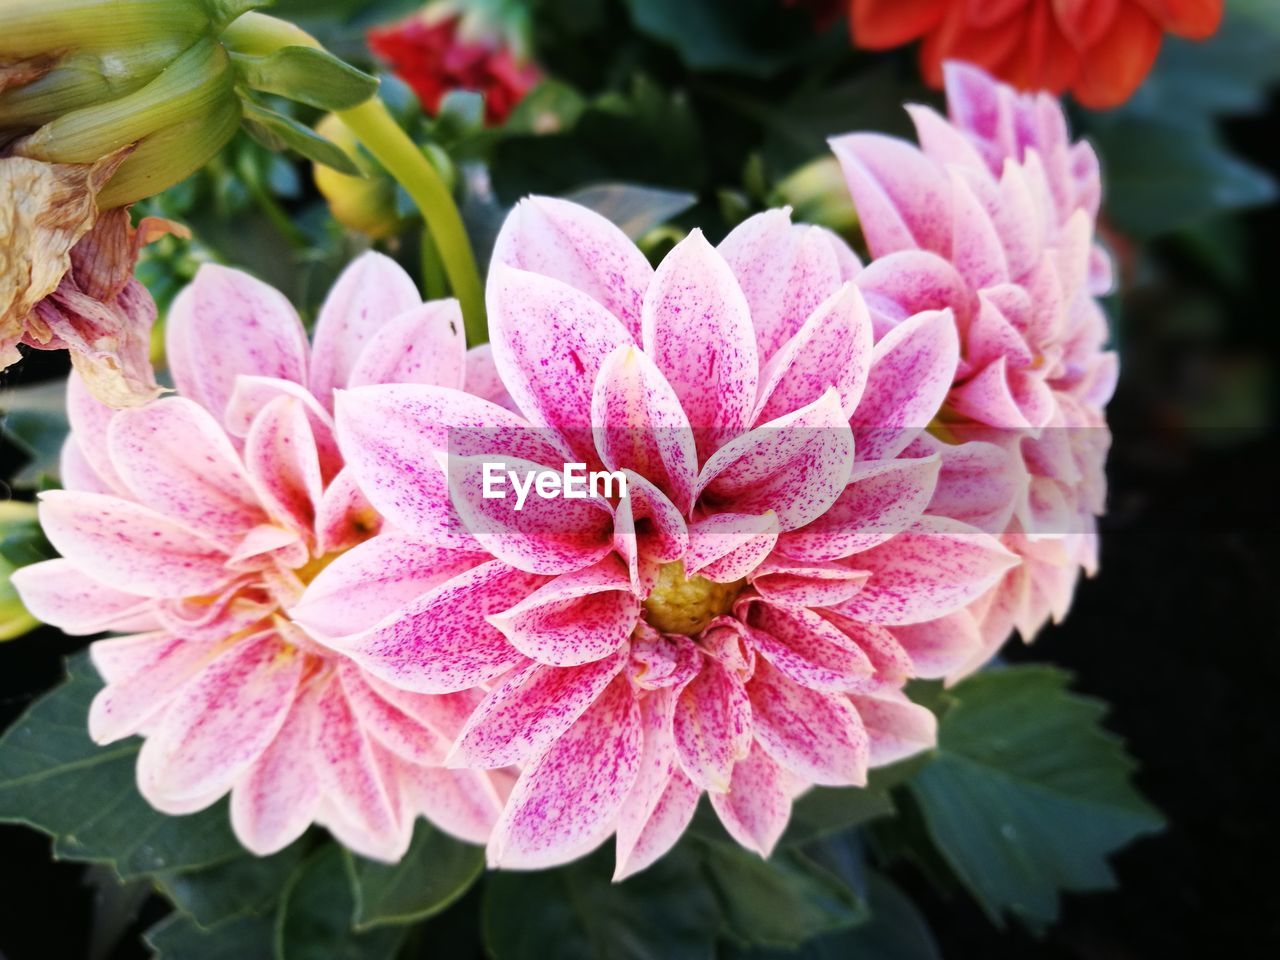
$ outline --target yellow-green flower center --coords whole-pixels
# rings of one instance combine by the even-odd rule
[[[731,583],[718,583],[699,575],[686,577],[682,560],[662,565],[659,569],[656,584],[644,602],[645,618],[649,625],[661,632],[695,636],[715,618],[728,613],[745,583],[742,579]]]

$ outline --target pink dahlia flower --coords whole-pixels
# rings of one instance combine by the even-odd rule
[[[953,379],[959,345],[947,310],[910,315],[876,342],[870,299],[892,312],[891,286],[821,228],[792,226],[783,211],[754,216],[715,249],[695,230],[655,270],[618,229],[595,213],[564,201],[533,197],[515,208],[497,242],[487,288],[493,358],[507,395],[502,406],[448,387],[388,385],[338,392],[339,445],[361,488],[399,533],[376,537],[339,558],[315,579],[292,615],[383,682],[427,695],[489,686],[451,751],[452,766],[522,770],[487,848],[493,866],[535,869],[575,859],[617,833],[617,877],[636,872],[663,854],[681,835],[704,791],[731,836],[766,856],[787,824],[792,798],[813,784],[862,785],[871,766],[894,762],[934,743],[934,717],[901,693],[907,677],[941,675],[971,653],[971,636],[938,618],[959,613],[1017,561],[993,537],[955,520],[925,514],[943,458],[901,456],[917,432],[932,421]],[[523,505],[484,493],[486,465],[559,472],[572,462],[622,474],[627,496],[601,488],[580,498],[530,495]],[[459,574],[407,551],[405,534],[458,553]],[[381,570],[390,596],[359,612],[353,598],[372,594],[368,570]]]
[[[899,277],[905,300],[914,310],[948,307],[954,311],[963,344],[955,382],[940,413],[939,437],[982,441],[1005,449],[1024,472],[1024,493],[1013,501],[1012,516],[989,515],[980,525],[1004,534],[1005,545],[1026,560],[973,608],[986,642],[967,670],[987,659],[1015,626],[1028,641],[1049,618],[1060,619],[1067,612],[1080,568],[1096,569],[1096,517],[1105,507],[1105,455],[1110,441],[1103,410],[1116,384],[1116,355],[1106,350],[1107,320],[1096,298],[1111,288],[1110,262],[1094,239],[1101,190],[1098,161],[1088,143],[1071,143],[1061,106],[1049,96],[1019,94],[974,67],[953,63],[945,68],[950,121],[924,106],[909,107],[921,146],[875,134],[850,134],[831,142],[845,172],[868,246],[877,259],[918,252],[916,271]],[[964,516],[978,501],[966,487],[973,475],[960,468],[953,491],[945,480],[939,490],[951,507],[934,507],[949,516]],[[913,447],[922,455],[946,445],[930,436]]]
[[[41,495],[41,526],[62,557],[21,569],[12,579],[32,613],[71,634],[124,633],[92,644],[92,660],[107,683],[90,708],[90,734],[100,744],[142,734],[136,774],[141,792],[155,808],[174,815],[203,809],[230,791],[232,824],[243,845],[261,855],[280,849],[317,821],[349,847],[368,856],[392,861],[404,853],[419,812],[450,833],[477,843],[487,838],[509,785],[501,776],[443,768],[441,761],[481,696],[462,687],[442,697],[408,693],[364,672],[350,659],[313,641],[286,613],[320,569],[379,530],[380,519],[353,483],[334,441],[331,412],[333,388],[398,379],[461,388],[467,361],[457,306],[452,301],[422,304],[408,275],[387,258],[369,253],[346,270],[322,308],[312,349],[298,316],[278,292],[241,272],[207,265],[173,304],[166,329],[171,370],[179,395],[116,412],[93,399],[77,376],[68,385],[71,431],[62,455],[64,490]]]

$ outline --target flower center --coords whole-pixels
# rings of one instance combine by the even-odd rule
[[[744,580],[726,584],[718,583],[701,576],[686,577],[682,560],[663,564],[659,569],[656,584],[643,604],[647,623],[659,632],[695,636],[714,619],[729,612],[735,600],[745,584]]]
[[[345,552],[344,550],[337,550],[319,557],[313,557],[304,565],[293,570],[294,575],[299,579],[304,586],[309,585],[324,569]]]

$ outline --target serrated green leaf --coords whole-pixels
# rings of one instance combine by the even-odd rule
[[[273,855],[265,857],[245,855],[203,869],[159,872],[153,878],[156,886],[181,912],[189,916],[200,926],[207,929],[233,918],[249,914],[262,914],[275,904],[289,879],[300,866],[306,853],[306,845],[300,841]]]
[[[353,67],[324,50],[303,46],[287,46],[264,56],[232,54],[232,62],[242,83],[260,92],[278,95],[322,110],[333,111],[352,108],[366,101],[377,93],[378,79]]]
[[[951,690],[955,703],[942,720],[936,757],[908,784],[920,807],[930,837],[954,872],[997,924],[1007,911],[1033,927],[1051,922],[1057,917],[1059,892],[1105,889],[1114,882],[1105,857],[1139,836],[1161,829],[1161,817],[1129,784],[1133,764],[1119,740],[1099,725],[1106,706],[1068,692],[1069,674],[1048,666],[1003,668],[976,675]]]
[[[896,786],[906,781],[928,762],[928,755],[924,754],[891,765],[869,771],[867,787],[857,788],[814,787],[798,798],[793,805],[791,818],[786,831],[780,841],[780,846],[792,846],[808,842],[835,832],[846,830],[894,813],[895,807],[890,792]]]
[[[53,852],[58,859],[111,863],[123,879],[167,869],[188,869],[220,862],[239,856],[242,850],[231,831],[225,802],[189,816],[171,817],[153,810],[137,792],[133,768],[140,743],[137,738],[100,748],[87,734],[87,707],[101,685],[85,653],[68,659],[68,680],[40,699],[0,738],[0,822],[25,823],[54,837]]]
[[[299,122],[293,119],[247,99],[243,99],[244,125],[247,132],[264,147],[273,150],[291,149],[306,158],[353,177],[364,177],[363,173],[347,153],[335,144]]]
[[[705,841],[700,843],[704,871],[717,894],[724,920],[724,933],[741,945],[793,948],[820,934],[852,927],[866,919],[866,905],[851,887],[830,869],[795,849],[779,850],[767,861],[736,844]]]
[[[442,911],[464,894],[484,870],[484,853],[481,847],[463,843],[446,835],[421,818],[416,824],[410,848],[398,864],[391,865],[352,855],[349,866],[354,887],[356,928],[362,930],[382,925],[412,923]]]
[[[632,240],[638,240],[646,234],[692,207],[697,201],[696,195],[687,191],[670,190],[623,183],[606,183],[583,188],[569,194],[564,198],[593,210],[610,220]]]
[[[363,932],[354,929],[355,899],[346,863],[346,852],[336,844],[327,844],[311,857],[293,876],[284,891],[276,917],[275,940],[275,960],[389,960],[394,957],[406,933],[406,928],[390,926]]]
[[[531,873],[496,872],[487,879],[484,892],[483,925],[486,948],[495,960],[691,960],[711,960],[715,954],[714,944],[718,914],[713,896],[700,875],[695,855],[683,844],[647,870],[619,884],[611,883],[612,847],[567,867]]]
[[[144,935],[145,942],[155,951],[155,960],[273,960],[273,925],[271,917],[245,916],[231,919],[206,930],[181,913],[173,913],[149,929]]]

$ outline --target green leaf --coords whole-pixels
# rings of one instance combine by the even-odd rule
[[[377,92],[379,82],[376,78],[353,67],[324,50],[302,46],[288,46],[265,56],[232,54],[232,60],[242,83],[258,91],[281,96],[323,110],[334,111],[352,108],[368,100]]]
[[[310,160],[330,167],[339,172],[356,177],[364,177],[363,173],[347,153],[335,144],[299,122],[245,98],[241,100],[244,113],[243,123],[248,133],[264,147],[276,151],[290,149]]]
[[[613,222],[632,240],[637,240],[658,226],[669,221],[690,208],[698,201],[696,195],[686,191],[669,190],[622,183],[607,183],[579,189],[565,198],[595,211]]]
[[[1033,927],[1051,922],[1058,916],[1058,892],[1095,890],[1110,887],[1114,880],[1104,857],[1139,836],[1162,828],[1161,817],[1128,783],[1134,765],[1119,740],[1099,725],[1106,706],[1068,692],[1069,674],[1051,667],[1026,666],[993,670],[968,679],[950,691],[956,702],[941,721],[937,757],[909,783],[931,838],[944,858],[995,923],[1008,911]]]
[[[0,434],[29,457],[30,462],[12,477],[11,484],[17,489],[36,489],[57,484],[61,450],[69,428],[65,410],[65,381],[50,381],[29,386],[4,390],[0,394]]]
[[[1190,123],[1183,117],[1111,115],[1091,121],[1090,134],[1103,155],[1108,215],[1118,228],[1141,238],[1153,237],[1206,220],[1224,211],[1265,204],[1277,196],[1276,183],[1264,172],[1236,157],[1224,146],[1211,126]]]
[[[639,31],[674,48],[688,66],[696,70],[727,71],[761,77],[771,76],[789,64],[800,60],[814,49],[815,40],[811,22],[806,16],[789,15],[777,0],[626,0],[632,20]]]
[[[133,768],[140,741],[135,739],[100,748],[87,736],[87,706],[101,685],[85,653],[67,660],[69,680],[41,698],[0,739],[0,822],[24,823],[52,835],[54,856],[60,859],[111,863],[123,879],[167,869],[187,869],[224,861],[243,852],[231,831],[225,802],[190,816],[172,817],[153,810],[137,792]]]
[[[155,885],[177,908],[206,929],[239,916],[264,913],[275,904],[287,882],[303,861],[306,846],[300,841],[273,855],[266,857],[246,855],[202,869],[178,871],[163,871],[154,876]]]
[[[389,960],[394,957],[407,931],[405,927],[385,927],[361,933],[354,929],[355,898],[346,866],[346,852],[336,844],[328,844],[311,857],[285,888],[276,920],[276,960]]]
[[[197,925],[192,919],[179,913],[173,913],[149,929],[144,935],[145,942],[155,951],[155,960],[273,960],[273,927],[271,917],[245,916],[232,919],[206,930]]]
[[[794,951],[766,949],[746,949],[730,946],[725,955],[727,960],[858,960],[941,960],[941,955],[924,918],[917,908],[900,890],[884,877],[873,873],[868,880],[869,900],[871,913],[868,921],[848,930],[815,938]]]
[[[704,871],[716,892],[723,912],[725,933],[740,944],[779,947],[796,947],[819,934],[851,927],[866,919],[866,905],[853,889],[831,869],[796,849],[779,850],[767,861],[736,844],[702,841]]]
[[[688,845],[681,845],[647,870],[619,884],[611,884],[612,847],[567,867],[531,873],[495,872],[486,881],[483,908],[483,926],[486,948],[495,960],[691,960],[712,960],[718,917],[717,907]]]
[[[408,851],[399,863],[390,865],[352,855],[350,865],[355,898],[354,922],[357,929],[363,930],[382,925],[411,923],[441,912],[464,894],[484,870],[484,849],[451,838],[420,818]]]
[[[867,787],[857,788],[813,787],[794,802],[790,822],[779,844],[783,846],[802,844],[833,833],[846,830],[895,813],[895,807],[889,791],[910,779],[928,760],[928,755],[920,755],[897,763],[869,771]]]

